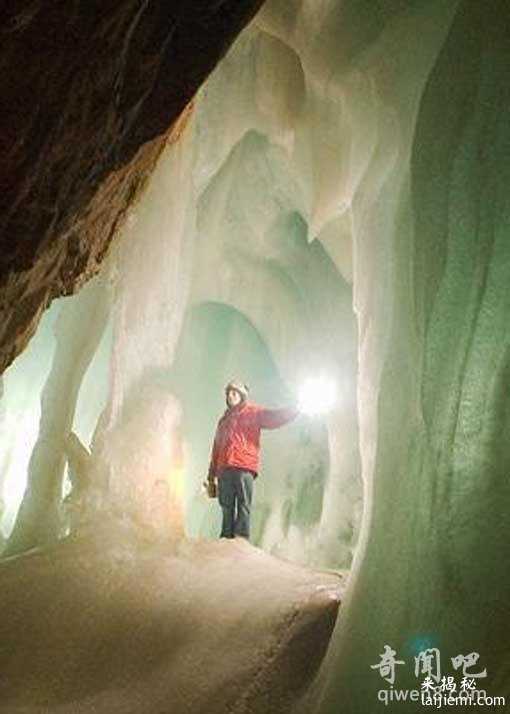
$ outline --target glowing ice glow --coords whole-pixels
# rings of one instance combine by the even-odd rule
[[[336,400],[336,385],[332,380],[325,377],[318,377],[316,378],[310,378],[305,381],[300,388],[299,392],[298,403],[299,409],[304,413],[311,415],[323,414],[332,410]]]

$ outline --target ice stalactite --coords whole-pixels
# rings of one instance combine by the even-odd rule
[[[41,417],[38,436],[30,458],[27,485],[14,528],[10,535],[5,554],[10,555],[26,550],[32,547],[53,542],[59,537],[62,525],[59,509],[62,498],[65,461],[65,440],[72,427],[78,393],[84,375],[97,347],[106,324],[109,305],[106,287],[103,278],[97,278],[85,287],[77,298],[63,303],[55,327],[56,348],[51,370],[41,395]]]
[[[122,519],[128,519],[163,536],[180,537],[183,533],[183,440],[180,427],[181,405],[168,389],[166,373],[172,362],[187,299],[192,245],[188,235],[193,222],[193,186],[191,182],[191,153],[189,143],[190,131],[186,130],[180,141],[170,146],[152,177],[142,203],[133,210],[112,261],[111,274],[115,289],[112,307],[113,335],[110,394],[92,441],[92,487],[103,494],[102,506]]]
[[[91,460],[91,454],[75,433],[71,432],[64,443],[64,452],[67,460],[70,491],[63,500],[62,509],[62,530],[64,535],[78,533],[83,524],[83,520],[86,516],[85,499],[90,496]]]
[[[122,238],[100,277],[85,287],[77,297],[62,301],[55,331],[56,340],[50,373],[42,392],[40,429],[30,460],[28,484],[6,552],[10,554],[54,540],[71,521],[76,532],[90,532],[115,518],[132,522],[165,536],[183,533],[183,440],[179,425],[181,406],[168,390],[165,374],[171,364],[186,301],[189,278],[190,250],[184,246],[188,235],[193,193],[189,169],[192,153],[185,139],[170,146],[160,167],[152,177],[143,203],[131,214]],[[91,379],[104,377],[87,371],[104,331],[108,316],[112,325],[112,346],[101,358],[109,360],[107,394],[100,395],[96,385],[86,394]],[[61,513],[62,482],[66,458],[69,462],[72,489]],[[89,421],[97,411],[97,405],[87,403],[88,398],[107,402],[93,431]],[[183,190],[186,201],[175,190],[176,185]]]

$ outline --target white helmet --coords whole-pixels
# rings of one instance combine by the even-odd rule
[[[227,394],[230,389],[234,390],[238,392],[243,400],[247,399],[249,391],[249,387],[245,384],[239,380],[231,380],[225,387],[225,393]]]

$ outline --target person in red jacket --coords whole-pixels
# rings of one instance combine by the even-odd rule
[[[227,409],[218,422],[212,450],[208,476],[210,488],[213,492],[216,482],[219,503],[222,509],[222,527],[220,537],[231,538],[238,536],[249,538],[250,532],[250,514],[254,479],[258,476],[261,429],[272,429],[280,427],[294,419],[300,413],[297,408],[268,409],[248,401],[248,387],[243,383],[235,380],[228,383],[225,388]]]

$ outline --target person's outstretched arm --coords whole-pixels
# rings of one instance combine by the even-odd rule
[[[280,427],[291,421],[297,417],[299,413],[299,409],[296,407],[291,407],[272,409],[260,407],[257,412],[257,420],[260,427],[267,429],[272,429]]]

